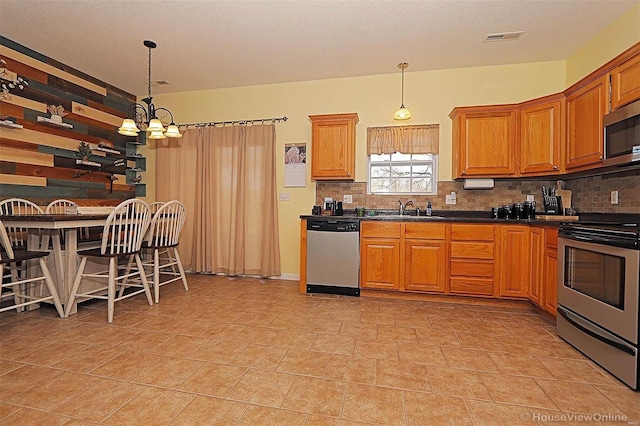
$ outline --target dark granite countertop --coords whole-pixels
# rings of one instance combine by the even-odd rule
[[[568,221],[559,216],[557,220],[540,220],[536,219],[526,220],[504,219],[494,219],[490,217],[490,212],[484,211],[433,211],[432,216],[424,216],[422,213],[418,218],[413,211],[401,216],[397,214],[397,211],[375,211],[376,215],[371,215],[368,209],[366,217],[359,217],[352,213],[341,216],[300,215],[300,219],[330,221],[340,220],[345,221],[372,221],[419,222],[423,223],[428,222],[471,223],[504,224],[518,224],[544,226],[558,226],[562,223]],[[579,221],[602,222],[640,222],[640,214],[583,213],[579,214]]]

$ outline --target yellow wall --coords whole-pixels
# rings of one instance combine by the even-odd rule
[[[392,117],[400,102],[400,72],[371,76],[223,89],[158,95],[154,96],[154,104],[170,109],[179,123],[234,120],[269,117],[288,116],[289,120],[276,125],[278,150],[277,167],[278,193],[285,192],[291,194],[291,201],[279,202],[280,243],[283,275],[295,279],[299,273],[299,214],[310,214],[315,201],[315,182],[310,181],[310,169],[307,170],[307,186],[303,188],[283,188],[284,143],[306,142],[310,151],[310,114],[357,112],[360,120],[357,126],[356,167],[356,181],[366,181],[366,128],[371,126],[430,123],[440,123],[440,141],[439,180],[451,180],[451,121],[447,116],[455,106],[506,103],[517,102],[562,91],[565,87],[565,67],[563,61],[405,73],[405,104],[412,112],[412,119],[402,123],[394,122]],[[155,154],[151,145],[140,151],[147,156],[147,171],[145,175],[148,201],[155,201]]]
[[[406,71],[405,76],[405,105],[412,111],[412,119],[402,123],[394,122],[391,116],[400,103],[400,73],[339,79],[325,80],[157,95],[154,100],[156,104],[170,109],[179,123],[219,121],[286,116],[290,119],[277,125],[278,162],[277,169],[278,192],[291,194],[291,201],[279,202],[280,245],[283,277],[297,278],[299,271],[299,214],[309,214],[315,202],[315,182],[310,180],[310,170],[307,170],[307,186],[303,188],[283,188],[284,143],[303,142],[310,144],[310,125],[307,115],[357,112],[360,120],[357,126],[356,167],[356,181],[365,181],[367,160],[365,154],[366,128],[372,126],[432,123],[440,123],[440,151],[438,181],[451,180],[451,121],[447,116],[455,106],[512,103],[519,102],[562,91],[568,86],[640,40],[640,4],[631,9],[577,52],[567,61],[562,61],[417,72]],[[147,158],[147,201],[155,201],[155,156],[153,144],[140,150]]]
[[[608,27],[593,38],[570,57],[568,59],[566,65],[567,71],[566,82],[567,87],[573,84],[599,67],[615,57],[622,52],[640,41],[640,1],[639,3],[622,15]]]

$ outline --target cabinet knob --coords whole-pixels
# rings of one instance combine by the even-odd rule
[[[558,166],[557,165],[553,165],[553,169],[556,170],[558,169]]]
[[[463,175],[467,174],[465,173],[467,172],[463,170],[461,173]]]
[[[603,160],[603,156],[601,156],[600,155],[599,160]]]

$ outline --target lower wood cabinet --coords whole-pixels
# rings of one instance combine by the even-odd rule
[[[499,272],[499,296],[504,297],[527,297],[529,285],[529,271],[530,267],[529,262],[530,257],[529,236],[529,226],[525,225],[500,225],[500,249],[499,264],[498,268]]]
[[[493,296],[495,284],[495,263],[495,229],[494,225],[478,224],[451,224],[450,258],[450,268],[449,289],[451,293],[487,296]]]
[[[555,315],[557,302],[557,228],[519,224],[428,223],[372,221],[361,221],[360,258],[360,287],[366,289],[427,292],[432,293],[527,299]]]
[[[360,262],[360,288],[368,288],[394,290],[400,289],[401,278],[400,273],[402,267],[400,254],[401,242],[401,232],[402,224],[398,222],[373,222],[363,221],[361,225]]]
[[[557,249],[558,245],[558,228],[545,228],[545,243],[544,266],[545,275],[544,288],[544,303],[543,308],[547,311],[555,315],[557,310],[558,265],[558,253]]]
[[[445,293],[447,281],[447,257],[446,224],[439,224],[410,223],[405,225],[404,266],[404,283],[403,288],[406,290]]]
[[[400,286],[400,240],[374,239],[367,239],[362,242],[361,249],[361,276],[360,280],[362,288],[373,288],[393,290],[398,290]]]
[[[533,227],[530,229],[529,242],[530,268],[529,273],[529,286],[528,299],[542,308],[544,302],[543,295],[544,283],[546,276],[544,266],[545,256],[545,247],[544,228],[540,227]]]

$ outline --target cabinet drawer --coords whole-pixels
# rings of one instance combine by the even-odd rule
[[[494,241],[494,225],[475,225],[453,224],[451,227],[451,240],[466,241]]]
[[[494,243],[474,242],[451,242],[451,250],[450,252],[451,258],[482,259],[487,259],[491,260],[494,259]]]
[[[444,240],[446,236],[446,225],[443,223],[407,223],[405,226],[405,238],[410,239]]]
[[[361,228],[360,232],[362,237],[367,238],[401,238],[401,222],[381,222],[361,221]]]
[[[481,277],[488,278],[494,278],[494,263],[490,261],[473,261],[452,259],[450,265],[450,274],[453,276]]]
[[[493,279],[467,278],[451,278],[450,283],[450,292],[463,294],[480,295],[492,296],[494,284]]]

